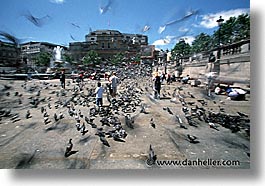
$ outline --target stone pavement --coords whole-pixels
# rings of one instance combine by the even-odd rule
[[[141,100],[141,104],[146,108],[146,113],[139,113],[140,107],[138,107],[134,113],[130,113],[135,119],[133,130],[125,125],[124,114],[120,111],[115,114],[120,120],[124,129],[128,135],[123,143],[108,139],[110,147],[106,147],[100,143],[99,137],[95,135],[96,130],[87,125],[88,132],[83,136],[76,130],[75,121],[68,113],[67,107],[60,106],[56,107],[58,100],[63,101],[67,100],[73,95],[68,91],[66,96],[61,96],[62,90],[59,86],[59,80],[34,80],[27,83],[27,88],[37,86],[37,91],[42,87],[40,97],[46,99],[33,109],[29,97],[36,95],[36,91],[29,92],[22,88],[24,81],[8,81],[0,80],[2,85],[10,85],[12,89],[3,91],[3,86],[0,97],[0,108],[11,109],[12,116],[19,115],[20,120],[15,122],[9,117],[1,117],[0,124],[0,168],[62,169],[150,169],[146,164],[150,143],[153,148],[158,160],[205,160],[209,159],[216,160],[235,160],[240,162],[240,166],[214,167],[215,168],[250,168],[250,140],[243,127],[239,132],[232,133],[231,130],[218,125],[218,130],[211,129],[208,124],[202,121],[196,120],[197,126],[189,126],[182,111],[183,106],[178,99],[172,99],[174,90],[178,87],[182,89],[178,94],[185,98],[185,102],[194,102],[194,105],[203,106],[197,101],[203,99],[208,104],[203,107],[208,111],[219,112],[222,107],[222,112],[231,115],[237,115],[238,110],[250,116],[250,98],[247,94],[247,101],[235,101],[227,100],[225,95],[215,95],[211,98],[205,97],[205,89],[198,87],[193,87],[175,82],[169,85],[163,84],[161,94],[161,100],[154,100],[152,97],[152,81],[148,78],[132,80],[125,80],[119,87],[119,94],[121,94],[126,87],[132,83],[136,83],[134,87],[138,90],[138,94]],[[69,138],[73,138],[73,150],[78,150],[78,152],[67,158],[63,157]],[[80,110],[84,115],[88,115],[90,108],[94,107],[93,99],[86,106],[76,105],[76,108]],[[209,166],[160,166],[156,165],[151,168],[213,168]],[[52,122],[46,125],[43,122],[43,117],[39,107],[45,107]],[[187,137],[187,134],[198,136],[199,143],[190,143]],[[53,115],[55,113],[59,114],[61,111],[64,114],[64,118],[58,122],[54,122]],[[92,88],[96,86],[96,81],[85,80],[85,88]],[[181,118],[187,129],[181,128],[176,118],[176,114]],[[68,80],[67,90],[71,90],[75,84]],[[24,118],[28,109],[33,117],[29,119]],[[152,117],[156,127],[154,128],[149,124]],[[96,117],[95,122],[100,127],[100,117]],[[109,104],[104,93],[104,106]],[[22,97],[14,96],[15,92],[22,93]],[[166,108],[169,108],[173,114],[169,113]],[[51,103],[51,109],[48,108],[48,103]],[[5,92],[11,92],[8,97]],[[196,98],[192,98],[188,92],[189,92]],[[44,81],[50,84],[45,86]],[[22,104],[18,103],[21,98]],[[81,117],[81,121],[85,120]]]

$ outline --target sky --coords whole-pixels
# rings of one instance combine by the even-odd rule
[[[163,49],[172,49],[177,42],[182,38],[188,43],[191,44],[195,37],[201,33],[205,33],[211,35],[219,28],[216,21],[221,15],[224,20],[228,20],[232,16],[237,16],[241,14],[250,12],[250,0],[221,0],[217,1],[209,0],[0,0],[0,31],[8,33],[18,38],[22,43],[31,41],[50,42],[55,44],[68,46],[70,42],[80,42],[85,41],[85,36],[90,31],[106,29],[117,30],[122,33],[141,34],[147,35],[149,44],[153,44],[156,48]]]

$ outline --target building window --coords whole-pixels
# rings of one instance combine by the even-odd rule
[[[110,48],[110,43],[108,43],[108,48]]]
[[[104,48],[104,43],[101,43],[101,48]]]

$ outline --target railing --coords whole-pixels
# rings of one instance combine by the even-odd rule
[[[237,55],[245,53],[250,53],[250,40],[248,39],[249,40],[244,40],[234,43],[227,45],[225,45],[221,46],[220,51],[221,49],[221,59],[222,61],[222,56],[230,56]],[[180,59],[180,60],[182,64],[191,63],[195,63],[208,62],[208,59],[211,52],[215,53],[216,54],[218,50],[218,48],[216,48],[210,51],[201,53],[200,56],[201,54],[200,58],[195,58],[192,56],[185,56]]]

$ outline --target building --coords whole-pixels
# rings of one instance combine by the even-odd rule
[[[42,52],[46,52],[51,54],[52,55],[54,51],[54,49],[58,46],[62,47],[65,51],[67,51],[67,47],[51,43],[45,42],[31,42],[33,41],[21,44],[21,56],[23,60],[23,63],[27,65],[29,67],[35,68],[35,60],[36,56]]]
[[[99,30],[88,33],[85,37],[85,42],[74,42],[69,44],[69,51],[73,57],[74,61],[78,62],[82,60],[82,59],[88,52],[88,51],[92,50],[96,51],[103,61],[107,61],[117,53],[124,53],[127,58],[131,57],[141,52],[141,48],[148,45],[148,38],[146,35],[136,34],[128,34],[122,33],[116,30]]]
[[[3,71],[6,67],[7,71],[10,68],[16,68],[20,66],[21,62],[20,53],[20,49],[12,43],[4,42],[0,40],[0,66]]]

